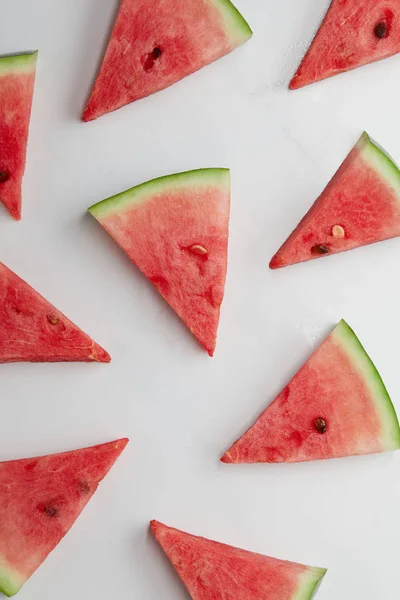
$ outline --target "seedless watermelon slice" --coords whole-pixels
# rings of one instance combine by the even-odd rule
[[[14,596],[70,529],[128,442],[127,438],[115,441],[92,447],[64,453],[0,463],[0,591],[7,596]]]
[[[83,117],[83,121],[90,121],[134,101],[161,90],[225,55],[250,38],[252,33],[247,23],[229,0],[123,0],[103,62]]]
[[[383,0],[332,0],[328,12],[309,50],[290,84],[290,89],[296,89],[343,72],[392,56],[400,51],[400,16],[398,2]]]
[[[400,448],[400,431],[397,416],[385,387],[375,367],[354,333],[342,319],[333,331],[250,429],[228,450],[221,460],[226,463],[297,462],[365,454],[396,450]]]
[[[21,361],[38,362],[82,361],[110,362],[109,354],[24,281],[0,262],[0,363],[17,362]]]
[[[186,587],[193,600],[302,600],[309,600],[327,569],[310,567],[295,563],[272,558],[192,535],[167,526],[157,521],[151,521],[151,528],[156,538]]]
[[[390,158],[364,133],[320,196],[296,228],[271,260],[270,268],[274,269],[301,262],[334,254],[362,246],[400,236],[400,171]]]
[[[153,284],[201,343],[210,355],[214,354],[221,304],[223,299],[227,265],[228,228],[230,208],[230,175],[228,169],[202,169],[154,179],[101,202],[88,209]]]
[[[19,220],[21,216],[22,179],[25,170],[26,154],[37,59],[37,52],[34,53],[10,56],[0,58],[0,200],[15,219]]]

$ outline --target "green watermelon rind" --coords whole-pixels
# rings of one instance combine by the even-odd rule
[[[25,582],[25,578],[22,577],[19,573],[12,569],[7,566],[3,563],[0,567],[0,592],[8,597],[12,597],[20,590],[22,586]],[[3,562],[0,555],[0,563]]]
[[[0,57],[0,76],[12,74],[20,74],[32,72],[35,68],[37,60],[38,55],[38,51],[34,51],[36,52],[14,55]]]
[[[398,196],[400,202],[400,171],[395,163],[386,152],[371,140],[368,134],[364,132],[357,144],[357,146],[364,161],[368,163],[385,181],[390,187],[392,187]]]
[[[227,30],[232,38],[232,42],[236,45],[240,45],[252,37],[253,33],[249,25],[237,8],[228,0],[211,0],[211,3],[219,10],[226,25]]]
[[[298,590],[291,600],[311,600],[312,597],[322,579],[325,575],[328,570],[324,568],[312,567],[308,567],[307,571],[302,575]]]
[[[229,169],[223,168],[207,168],[179,173],[156,178],[131,188],[125,191],[95,204],[87,209],[96,219],[106,218],[140,205],[156,194],[164,192],[169,189],[176,190],[180,188],[207,186],[230,187],[230,173]]]
[[[393,404],[381,377],[377,369],[354,332],[343,319],[335,329],[332,334],[345,351],[354,366],[361,375],[365,382],[370,392],[371,398],[375,406],[381,425],[381,438],[382,450],[387,451],[396,450],[400,448],[400,430],[398,418]]]

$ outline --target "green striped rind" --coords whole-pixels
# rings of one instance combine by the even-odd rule
[[[243,43],[252,37],[253,33],[248,23],[247,22],[235,6],[228,0],[211,0],[211,3],[219,10],[226,25],[226,29],[230,36],[233,44],[237,46]]]
[[[119,213],[127,209],[131,209],[142,204],[159,193],[162,193],[168,190],[178,190],[181,188],[196,187],[194,188],[214,186],[229,189],[230,185],[230,173],[229,169],[219,168],[210,168],[185,172],[157,178],[134,187],[91,206],[88,210],[95,218],[100,219],[109,217]]]
[[[333,336],[346,352],[354,367],[358,370],[365,382],[370,392],[371,398],[375,405],[381,424],[381,437],[382,449],[387,451],[400,449],[400,431],[398,419],[395,410],[385,386],[376,368],[353,331],[343,319],[337,326],[332,333]]]
[[[371,140],[367,133],[364,132],[357,144],[357,146],[364,161],[368,163],[394,190],[400,199],[400,170],[387,153]]]
[[[290,600],[310,600],[315,592],[317,587],[327,571],[327,569],[314,567],[308,567],[306,572],[301,576],[297,592]]]
[[[2,560],[0,555],[0,592],[6,596],[9,597],[13,596],[20,590],[26,579],[14,570],[6,566]]]
[[[0,76],[12,74],[20,74],[33,72],[35,70],[37,61],[38,51],[30,53],[16,55],[0,57]]]

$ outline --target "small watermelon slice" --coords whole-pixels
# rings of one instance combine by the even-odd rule
[[[332,0],[331,4],[324,20],[312,44],[290,84],[290,89],[296,89],[338,74],[394,55],[400,51],[400,16],[398,3],[385,0]]]
[[[227,265],[228,230],[230,207],[230,174],[228,169],[202,169],[159,178],[135,187],[92,206],[89,211],[154,285],[212,357],[215,349],[221,304],[223,299]]]
[[[227,54],[250,38],[252,34],[250,27],[229,0],[123,0],[101,68],[83,116],[83,121],[90,121],[130,103],[166,88],[179,80]]]
[[[57,362],[66,361],[111,362],[109,354],[24,281],[2,263],[0,263],[0,363],[18,362],[22,361],[33,362]]]
[[[271,260],[270,268],[274,269],[349,250],[362,246],[400,236],[400,171],[388,156],[364,132],[360,139],[340,167],[325,189],[296,228]]]
[[[27,145],[36,68],[37,52],[34,53],[0,57],[0,200],[15,220],[20,220],[21,216],[22,186],[22,180],[25,169]]]
[[[318,584],[325,574],[327,569],[311,567],[269,557],[192,535],[167,526],[157,521],[151,521],[151,528],[156,538],[186,587],[192,600],[310,600]]]
[[[67,533],[84,508],[127,444],[128,439],[122,439],[108,443],[64,453],[26,459],[9,461],[0,463],[0,591],[8,597],[15,595]]]
[[[397,416],[385,387],[374,365],[351,328],[342,320],[267,409],[263,412],[256,422],[226,453],[221,460],[226,463],[264,463],[297,462],[375,453],[400,449],[400,431]]]

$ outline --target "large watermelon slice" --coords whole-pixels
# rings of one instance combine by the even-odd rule
[[[354,333],[342,319],[333,331],[250,429],[228,450],[221,460],[226,463],[287,462],[296,462],[374,453],[400,449],[400,429],[394,408],[379,374]]]
[[[167,526],[157,521],[151,521],[151,528],[156,538],[186,587],[193,600],[309,600],[327,569],[306,566],[265,556],[192,535]]]
[[[227,266],[228,227],[230,208],[230,175],[228,169],[203,169],[154,179],[92,206],[89,211],[100,223],[139,268],[149,279],[201,343],[210,355],[214,354],[221,305],[223,297]]]
[[[252,33],[247,23],[229,0],[122,0],[121,6],[107,50],[106,54],[83,117],[83,121],[90,121],[127,104],[161,90],[225,55],[250,38]]]
[[[22,179],[25,170],[26,154],[37,59],[37,52],[34,53],[10,56],[0,58],[0,200],[17,221],[21,218]]]
[[[354,68],[392,56],[400,51],[400,15],[398,2],[391,0],[332,0],[331,4],[324,20],[312,44],[290,84],[290,89],[296,89]]]
[[[110,355],[82,331],[24,281],[2,263],[0,263],[0,363],[24,361],[33,362],[84,361],[110,362]]]
[[[274,269],[325,256],[399,236],[400,232],[400,171],[388,156],[364,133],[325,189],[296,228],[271,260],[270,267]]]
[[[127,444],[127,438],[115,441],[92,447],[64,453],[0,463],[0,591],[7,596],[14,596],[67,533]]]

